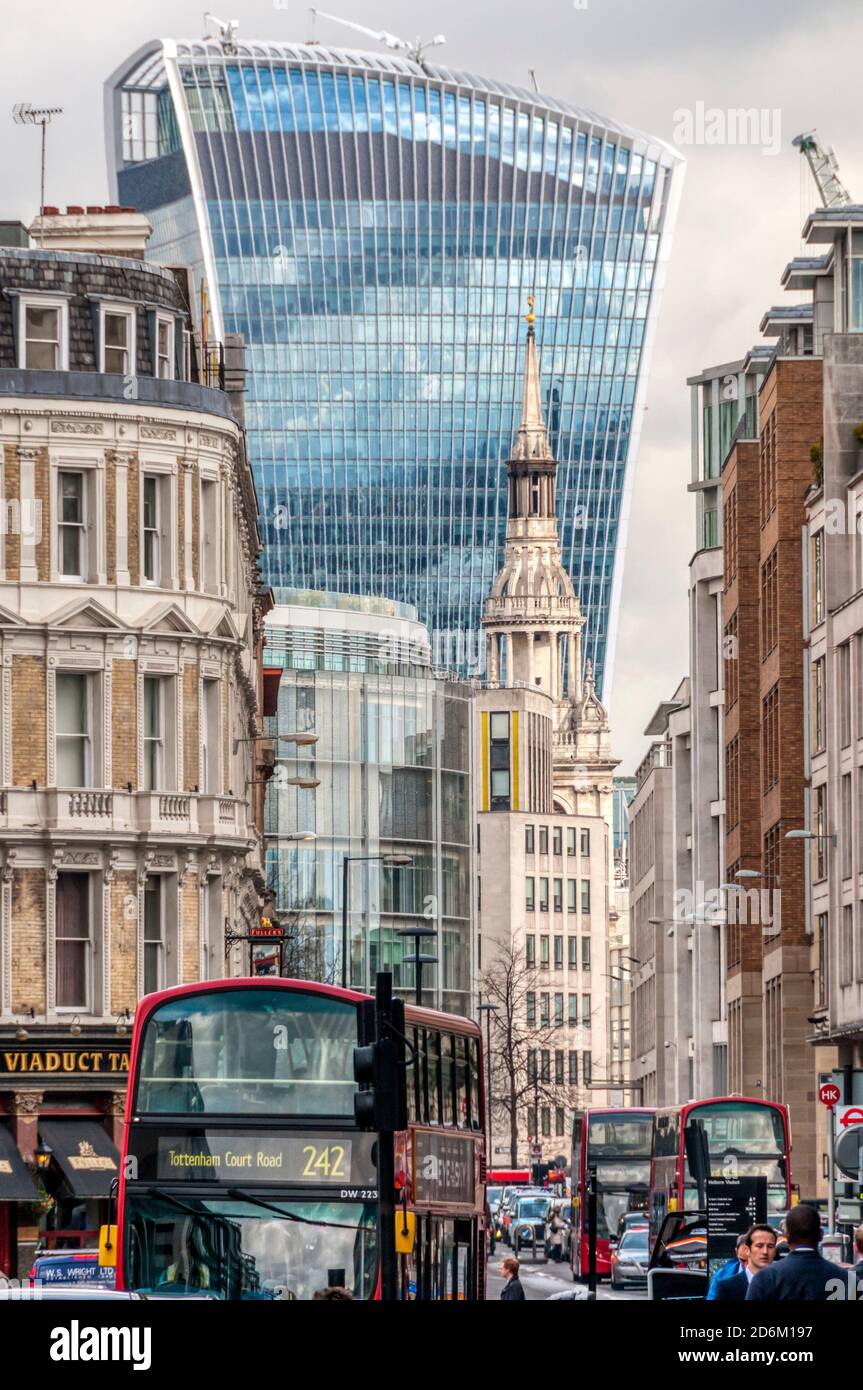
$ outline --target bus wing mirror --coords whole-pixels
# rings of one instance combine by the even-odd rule
[[[99,1266],[115,1268],[117,1261],[116,1245],[117,1235],[117,1225],[105,1225],[100,1228],[99,1237]]]
[[[416,1216],[414,1212],[398,1211],[396,1215],[396,1239],[395,1246],[397,1254],[410,1254],[414,1251],[416,1224]]]

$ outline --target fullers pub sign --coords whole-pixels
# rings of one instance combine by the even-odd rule
[[[0,1038],[0,1085],[20,1079],[54,1081],[98,1084],[127,1077],[129,1068],[129,1041],[73,1038],[60,1039],[35,1038],[24,1043]]]

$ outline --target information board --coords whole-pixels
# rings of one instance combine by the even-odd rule
[[[737,1238],[756,1223],[765,1223],[767,1219],[767,1178],[763,1176],[707,1178],[707,1243],[708,1264],[710,1273],[734,1256]]]

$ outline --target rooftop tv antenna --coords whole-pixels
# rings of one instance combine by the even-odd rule
[[[203,17],[206,24],[215,24],[220,31],[219,36],[226,52],[231,53],[236,52],[236,36],[239,24],[236,19],[224,21],[209,12],[205,12]]]
[[[43,224],[45,200],[46,144],[46,130],[53,117],[63,113],[63,108],[35,108],[29,103],[18,103],[13,108],[13,118],[16,123],[41,126],[41,159],[39,240],[40,246],[44,245],[44,229]]]
[[[342,25],[374,39],[382,43],[391,50],[403,51],[407,57],[421,66],[425,66],[424,53],[426,49],[442,45],[446,42],[445,35],[438,35],[427,41],[417,38],[412,41],[405,40],[387,31],[377,31],[362,25],[310,7],[310,14]]]
[[[823,206],[827,208],[839,207],[851,204],[853,200],[839,178],[838,173],[839,166],[832,148],[823,149],[816,137],[816,132],[813,130],[799,135],[792,140],[792,145],[799,148],[808,163],[819,192]]]

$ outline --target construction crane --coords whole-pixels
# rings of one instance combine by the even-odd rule
[[[405,52],[409,59],[424,67],[424,53],[426,49],[442,45],[446,42],[445,35],[438,35],[427,41],[417,38],[410,42],[386,31],[377,31],[362,25],[310,7],[310,14],[337,23],[374,39],[384,44],[387,48]]]
[[[217,26],[220,32],[220,39],[226,52],[231,53],[236,52],[236,37],[239,25],[236,19],[225,21],[209,12],[204,12],[205,25],[213,24]]]
[[[824,149],[816,139],[816,132],[814,130],[799,135],[792,140],[792,145],[799,148],[808,163],[819,192],[824,207],[828,208],[845,206],[851,204],[853,200],[839,178],[838,173],[839,166],[832,148]]]

